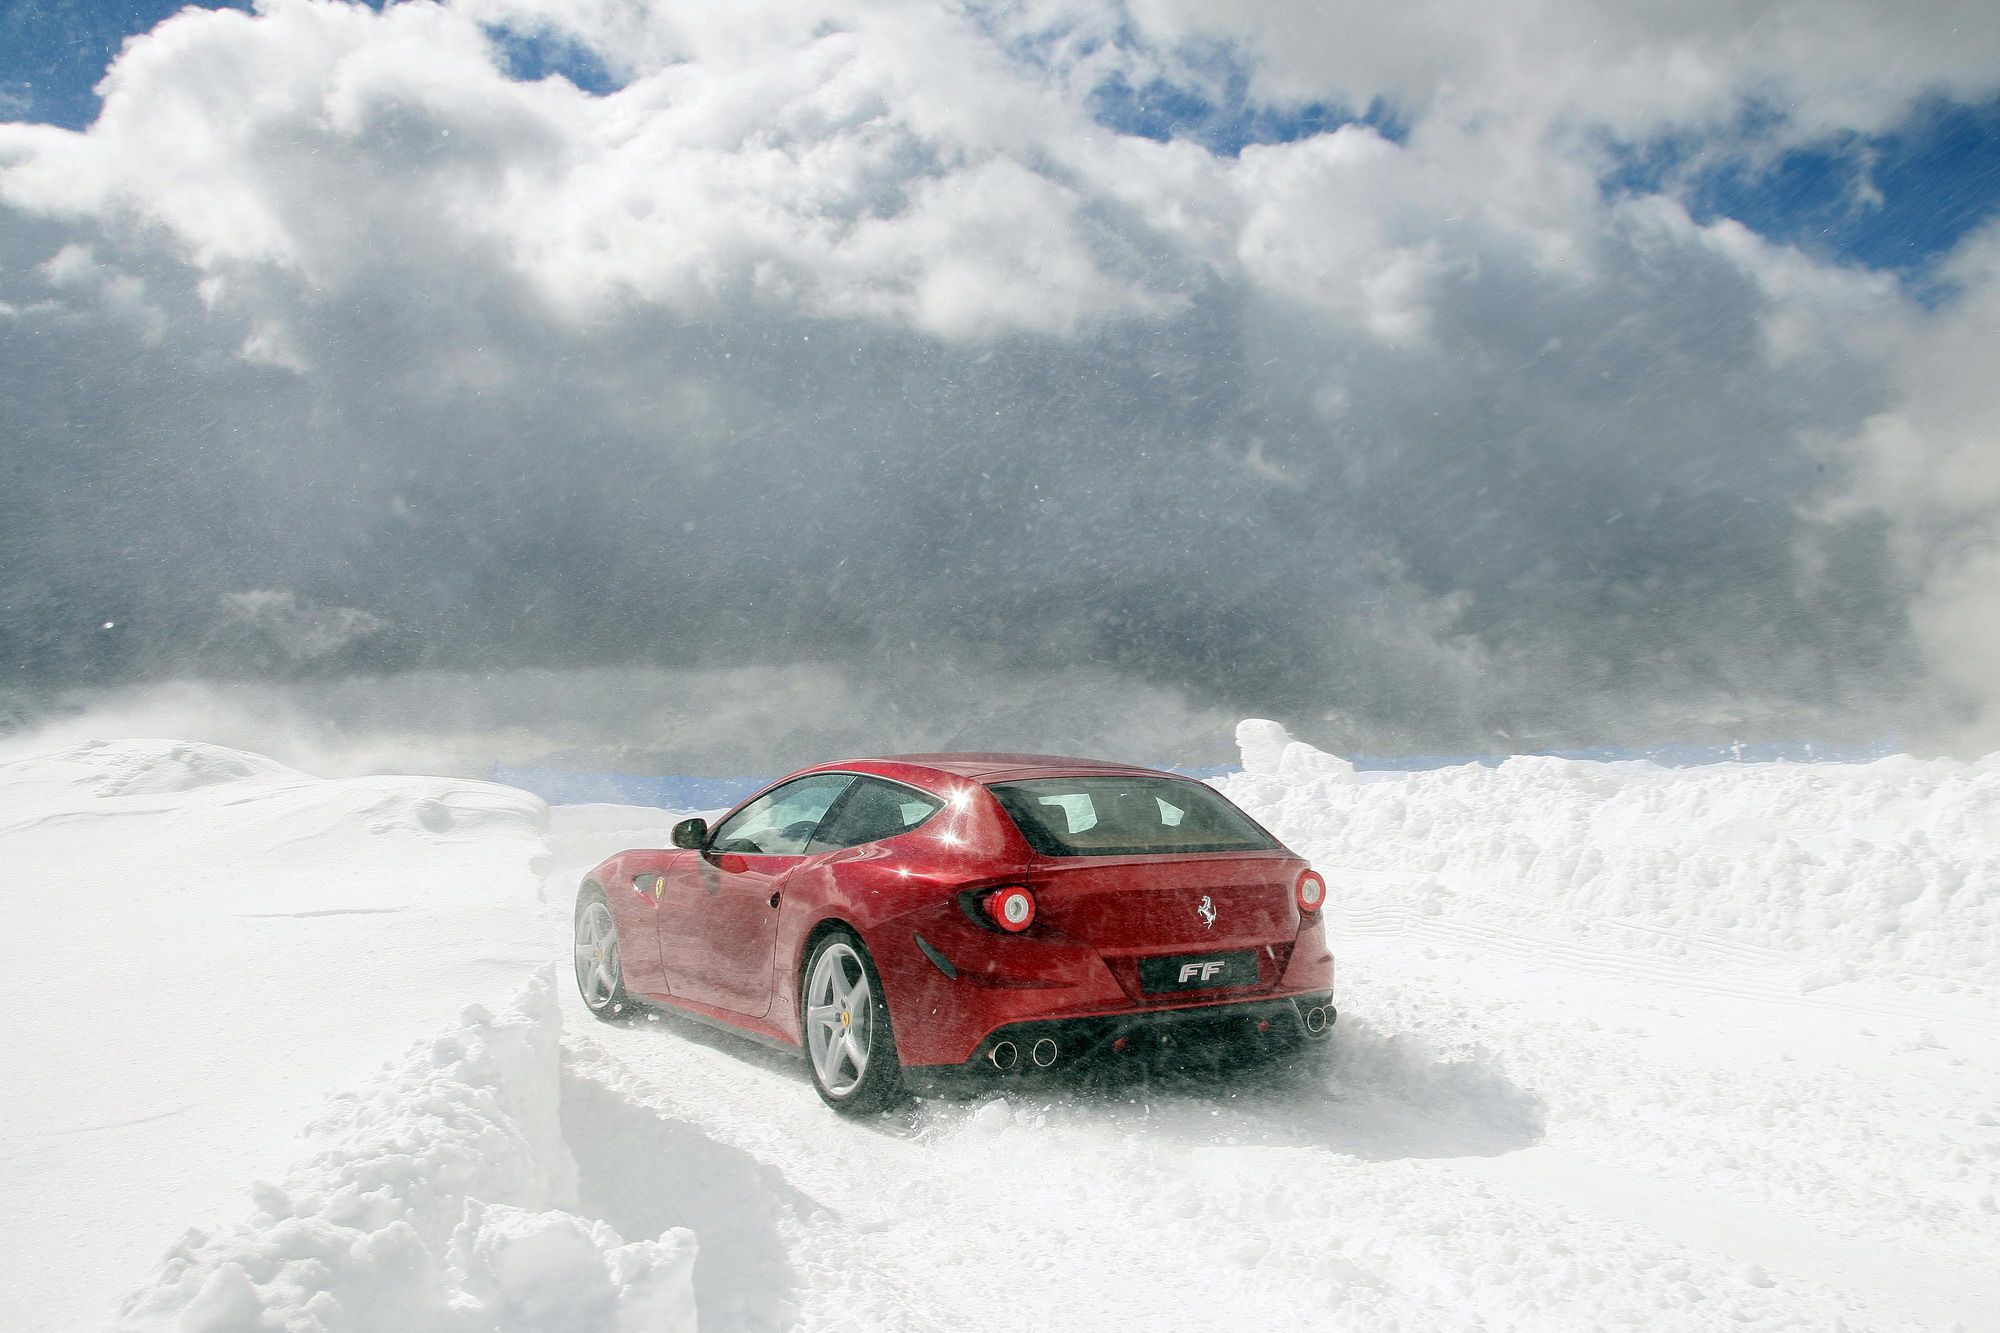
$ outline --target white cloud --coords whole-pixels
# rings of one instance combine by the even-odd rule
[[[1079,114],[1053,106],[963,23],[927,13],[814,36],[820,24],[776,23],[755,42],[729,28],[697,34],[715,59],[644,70],[617,96],[592,100],[557,80],[524,85],[502,75],[478,18],[529,17],[522,7],[395,5],[382,13],[310,0],[272,0],[254,20],[232,12],[186,12],[132,45],[105,82],[106,111],[89,133],[72,135],[36,127],[0,128],[0,199],[42,213],[131,219],[169,229],[190,261],[210,273],[259,264],[295,274],[310,290],[341,290],[384,246],[423,235],[486,238],[553,304],[583,318],[618,300],[709,307],[745,295],[818,314],[890,317],[947,337],[1073,331],[1095,318],[1156,308],[1159,296],[1105,269],[1084,196],[1036,157],[1042,133],[1076,130]]]
[[[1279,94],[1368,98],[1392,93],[1421,109],[1410,142],[1398,146],[1360,127],[1219,161],[1191,145],[1156,145],[1105,131],[1083,109],[1080,72],[1103,73],[1106,45],[1077,42],[1053,71],[1010,58],[969,18],[926,6],[733,7],[728,20],[677,10],[500,2],[396,5],[381,13],[323,0],[270,0],[257,15],[187,11],[133,44],[105,80],[105,115],[87,134],[0,127],[0,198],[39,213],[124,218],[168,229],[192,264],[214,274],[251,264],[290,272],[311,291],[340,291],[390,246],[485,243],[553,307],[582,320],[631,303],[714,309],[747,298],[826,317],[870,316],[960,340],[1017,332],[1071,335],[1108,319],[1175,309],[1185,273],[1150,274],[1128,256],[1164,242],[1214,271],[1233,273],[1402,346],[1423,340],[1438,275],[1495,243],[1522,248],[1543,273],[1589,279],[1607,214],[1587,144],[1562,151],[1546,136],[1559,111],[1523,118],[1521,106],[1551,106],[1583,125],[1636,126],[1624,104],[1643,100],[1658,124],[1772,87],[1825,86],[1823,117],[1844,105],[1801,48],[1749,40],[1800,28],[1782,7],[1750,27],[1715,13],[1685,32],[1643,17],[1618,25],[1572,13],[1542,42],[1445,6],[1438,13],[1377,19],[1380,31],[1273,8],[1227,28]],[[631,80],[614,96],[591,99],[558,79],[527,85],[504,77],[483,26],[499,23],[586,41]],[[1215,16],[1165,3],[1138,7],[1141,22],[1168,39],[1207,31]],[[1484,58],[1503,48],[1572,72],[1564,77]],[[1025,15],[1097,35],[1090,10]],[[1950,84],[1957,64],[1932,62],[1926,88]],[[1652,71],[1642,80],[1615,76],[1628,63]]]
[[[101,263],[89,245],[73,243],[65,245],[39,266],[38,271],[50,288],[91,297],[103,312],[135,334],[148,346],[159,346],[166,334],[166,314],[147,299],[145,281]]]
[[[1645,0],[1613,5],[1574,0],[1503,4],[1441,0],[1329,10],[1274,0],[1132,0],[1131,11],[1140,30],[1166,45],[1199,37],[1237,43],[1254,55],[1253,88],[1264,97],[1293,103],[1326,98],[1363,108],[1379,97],[1415,117],[1517,127],[1531,139],[1563,125],[1599,126],[1630,137],[1729,124],[1752,98],[1786,113],[1790,138],[1812,138],[1837,130],[1876,131],[1894,124],[1915,100],[1931,94],[1971,99],[1990,95],[2000,74],[2000,11],[1980,0],[1938,0],[1912,5],[1872,0]]]
[[[76,243],[66,244],[40,266],[40,273],[50,285],[59,288],[75,288],[94,284],[98,275],[96,258],[90,246]]]
[[[1936,688],[1922,740],[1970,752],[2000,748],[2000,541],[2000,384],[1993,371],[2000,362],[2000,226],[1989,226],[1965,244],[1943,275],[1958,288],[1939,313],[1915,325],[1893,349],[1894,402],[1851,435],[1823,445],[1846,469],[1841,487],[1827,499],[1835,517],[1878,515],[1888,519],[1896,553],[1914,589],[1909,621]]]
[[[1385,343],[1401,346],[1420,341],[1428,328],[1432,290],[1444,261],[1437,216],[1410,227],[1409,214],[1422,208],[1412,196],[1427,192],[1428,183],[1407,153],[1368,130],[1352,127],[1295,144],[1246,150],[1232,181],[1246,203],[1237,252],[1247,277],[1275,295],[1311,304],[1337,319],[1358,323]]]

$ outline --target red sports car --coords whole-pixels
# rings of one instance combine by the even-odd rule
[[[607,1019],[643,1000],[806,1052],[819,1095],[838,1111],[877,1110],[899,1097],[905,1070],[1048,1068],[1088,1053],[1122,1051],[1175,1035],[1208,1041],[1235,1035],[1277,1043],[1325,1037],[1333,1022],[1333,961],[1320,924],[1327,888],[1310,866],[1209,786],[1182,776],[1108,762],[1017,754],[938,754],[846,761],[809,768],[769,786],[711,827],[697,817],[673,828],[674,849],[621,851],[588,874],[576,904],[575,969],[586,1004]]]

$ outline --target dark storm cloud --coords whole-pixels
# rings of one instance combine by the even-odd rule
[[[239,155],[136,188],[142,168],[84,164],[84,186],[33,178],[69,141],[0,146],[17,175],[0,215],[0,418],[7,483],[0,497],[0,647],[17,679],[56,683],[238,673],[797,665],[883,681],[954,662],[1034,696],[1056,672],[1079,669],[1185,691],[1218,709],[1279,714],[1348,749],[1474,749],[1879,729],[1912,672],[1903,585],[1876,520],[1806,513],[1828,481],[1811,441],[1853,435],[1895,392],[1879,355],[1811,325],[1893,302],[1865,279],[1806,271],[1668,210],[1581,203],[1581,257],[1555,264],[1507,218],[1365,219],[1375,197],[1423,199],[1458,177],[1369,137],[1247,153],[1216,216],[1257,215],[1234,253],[1070,165],[1049,169],[1078,211],[1011,271],[954,200],[1057,186],[946,168],[924,115],[857,177],[841,242],[824,250],[813,215],[781,241],[730,192],[754,188],[712,164],[600,225],[637,225],[662,205],[750,219],[681,254],[671,231],[579,250],[501,215],[521,175],[572,191],[571,101],[529,100],[478,61],[476,44],[359,92],[360,75],[329,74],[327,103],[256,122]],[[393,47],[371,15],[324,36],[301,5],[254,31],[303,70]],[[194,47],[129,72],[129,98],[170,100],[208,67]],[[809,147],[760,190],[791,191],[819,168]],[[871,216],[902,230],[872,242]]]
[[[1422,367],[1338,337],[1285,335],[1285,316],[1215,290],[1175,319],[1128,324],[1090,346],[1026,337],[960,350],[911,333],[811,320],[625,318],[578,333],[541,318],[476,260],[426,255],[381,267],[377,283],[319,315],[309,331],[310,380],[175,337],[154,347],[98,318],[30,309],[0,331],[12,365],[6,417],[43,448],[15,451],[8,506],[8,655],[39,675],[438,667],[841,661],[857,666],[933,654],[1030,670],[1094,663],[1253,711],[1346,713],[1374,744],[1481,745],[1493,725],[1550,741],[1619,731],[1625,701],[1807,696],[1824,681],[1867,680],[1880,666],[1849,634],[1894,616],[1882,593],[1831,619],[1798,591],[1786,502],[1810,467],[1792,440],[1801,427],[1851,422],[1858,405],[1739,375],[1753,331],[1591,328],[1592,312],[1552,308],[1498,329],[1444,327]],[[262,588],[369,615],[375,627],[298,655],[253,632],[231,599]],[[1517,278],[1492,273],[1444,308],[1505,308]],[[1352,386],[1334,423],[1310,401],[1331,361]],[[158,269],[147,288],[180,329],[194,298]],[[73,372],[115,358],[116,376]],[[1581,347],[1547,349],[1560,328]]]

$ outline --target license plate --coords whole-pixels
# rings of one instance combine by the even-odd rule
[[[1139,975],[1142,989],[1147,992],[1166,992],[1253,985],[1259,980],[1255,951],[1235,951],[1207,954],[1139,959]]]

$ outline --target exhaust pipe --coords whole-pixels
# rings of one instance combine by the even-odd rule
[[[1031,1050],[1031,1058],[1037,1068],[1046,1069],[1055,1063],[1059,1055],[1058,1045],[1052,1038],[1044,1037],[1035,1042]]]
[[[1321,1032],[1325,1029],[1327,1022],[1327,1012],[1325,1006],[1312,1006],[1305,1011],[1304,1022],[1308,1031],[1316,1034]]]
[[[1014,1068],[1018,1060],[1018,1050],[1012,1041],[1003,1041],[994,1045],[989,1052],[989,1059],[995,1068],[1003,1072]]]

